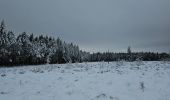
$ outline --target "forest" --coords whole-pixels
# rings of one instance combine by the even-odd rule
[[[102,52],[92,53],[84,51],[81,50],[78,45],[76,45],[72,43],[67,43],[58,37],[59,38],[52,38],[54,37],[40,35],[38,36],[34,36],[34,34],[28,34],[27,32],[23,32],[18,35],[12,31],[9,31],[6,26],[4,20],[2,20],[0,26],[0,65],[8,66],[21,65],[27,65],[46,64],[46,63],[53,64],[71,63],[82,62],[90,62],[105,61],[109,62],[110,61],[117,61],[121,60],[128,61],[134,61],[138,60],[145,61],[157,61],[166,60],[170,58],[170,54],[166,53],[144,52],[132,52],[130,47],[127,48],[127,52],[125,53],[119,52],[121,53],[109,52]]]

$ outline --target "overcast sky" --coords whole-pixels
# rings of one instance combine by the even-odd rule
[[[93,52],[101,51],[115,51],[113,52],[123,51],[125,52],[129,44],[134,52],[138,50],[143,51],[148,51],[163,52],[161,51],[170,52],[170,0],[0,0],[0,20],[4,19],[9,29],[10,29],[16,32],[21,32],[25,31],[28,32],[32,32],[36,34],[45,34],[56,37],[60,37],[64,40],[68,42],[72,42],[79,45],[81,49]]]

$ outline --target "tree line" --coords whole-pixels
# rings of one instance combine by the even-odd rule
[[[135,53],[131,52],[130,48],[128,48],[128,52],[126,53],[117,53],[109,52],[99,53],[101,52],[96,53],[92,53],[92,54],[88,52],[80,50],[78,45],[76,45],[72,43],[67,43],[59,38],[56,39],[52,37],[40,35],[41,36],[34,36],[34,34],[29,34],[25,32],[23,32],[16,36],[14,32],[12,31],[8,31],[4,22],[3,20],[0,25],[0,65],[10,65],[8,66],[17,65],[22,65],[39,64],[43,64],[47,63],[52,64],[58,63],[56,64],[67,63],[83,62],[102,61],[116,61],[120,60],[133,61],[137,59],[148,61],[159,60],[165,59],[170,57],[170,55],[166,53],[141,52]]]
[[[78,46],[73,44],[74,43],[67,43],[59,38],[56,39],[51,37],[41,35],[39,36],[34,36],[34,34],[29,35],[25,32],[23,32],[17,36],[15,36],[15,33],[11,31],[7,31],[4,21],[2,21],[0,27],[0,65],[23,65],[36,64],[40,64],[51,63],[49,64],[57,63],[61,64],[62,63],[66,63],[70,62],[72,63],[76,62],[80,62],[85,59],[85,56],[87,53],[80,50]]]
[[[90,59],[89,60],[90,62],[101,61],[121,61],[119,60],[128,61],[140,61],[138,60],[143,61],[159,61],[166,60],[170,60],[169,57],[170,59],[170,55],[166,53],[162,53],[146,52],[132,52],[131,54],[125,53],[120,53],[106,52],[102,53],[98,52],[99,53],[94,53],[90,55]]]

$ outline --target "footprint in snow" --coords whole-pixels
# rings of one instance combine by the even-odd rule
[[[65,93],[70,96],[71,95],[73,94],[73,91],[69,91]]]
[[[0,94],[5,95],[3,94],[8,94],[8,92],[0,92]]]
[[[91,99],[94,100],[119,100],[119,98],[118,97],[108,96],[104,93],[101,94],[96,96],[95,99]]]
[[[62,80],[64,78],[60,77],[59,76],[58,80]]]
[[[102,94],[96,96],[97,99],[101,99],[104,98],[102,99],[107,98],[106,94],[102,93]]]

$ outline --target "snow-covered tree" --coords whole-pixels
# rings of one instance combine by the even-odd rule
[[[18,36],[17,39],[17,43],[19,47],[19,52],[18,50],[19,55],[19,59],[21,64],[27,64],[31,63],[33,56],[31,50],[32,52],[32,45],[29,39],[29,35],[26,34],[26,32],[24,32]]]
[[[3,20],[0,25],[0,63],[4,65],[5,64],[9,62],[8,57],[8,53],[7,46],[8,48],[8,43],[7,40],[8,42],[7,36],[7,32],[5,28],[6,28],[6,26],[4,22],[4,20]]]

